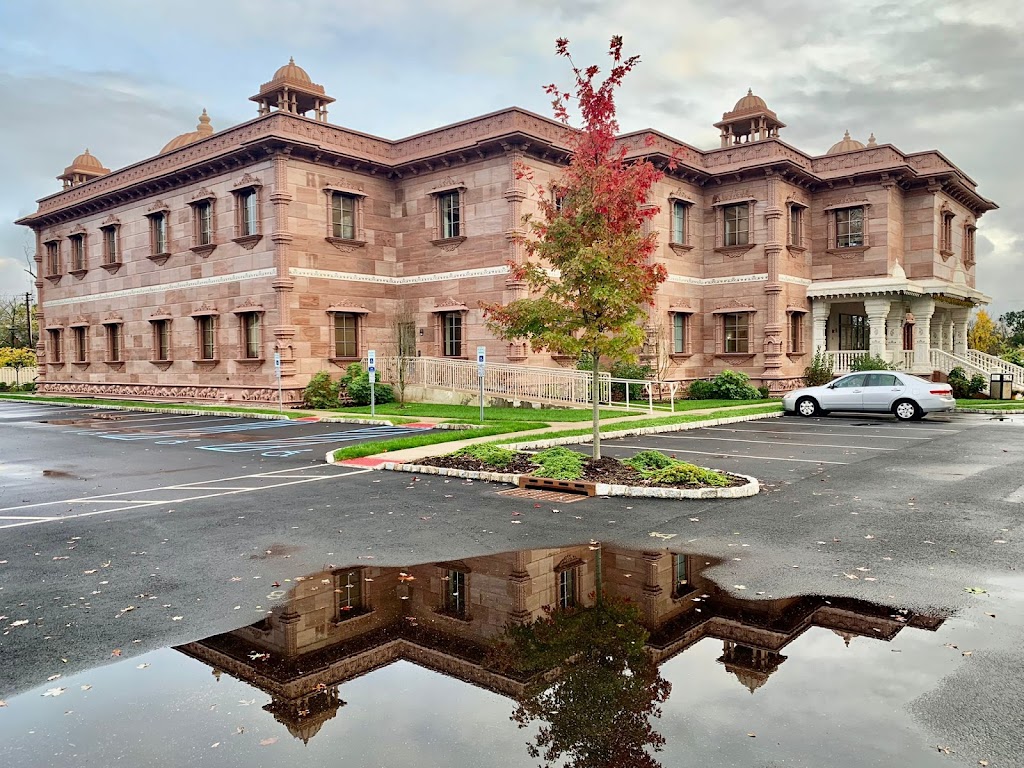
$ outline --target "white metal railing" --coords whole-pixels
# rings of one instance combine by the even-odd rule
[[[838,374],[851,372],[853,362],[858,358],[865,356],[869,353],[863,350],[833,350],[824,352],[831,360],[834,373]]]
[[[18,384],[23,384],[33,382],[38,376],[38,367],[26,367],[19,369],[8,367],[0,368],[0,382],[11,385]]]
[[[930,361],[934,369],[940,370],[947,374],[955,367],[961,367],[968,375],[979,374],[985,376],[987,385],[989,371],[986,369],[966,359],[943,350],[933,348],[930,351]]]
[[[1013,383],[1015,387],[1024,383],[1024,367],[1013,364],[998,357],[973,349],[967,349],[965,359],[969,362],[986,369],[987,373],[997,373],[1012,374],[1014,378]]]

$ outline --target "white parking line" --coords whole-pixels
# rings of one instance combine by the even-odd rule
[[[882,448],[863,446],[807,443],[800,443],[787,441],[765,440],[753,440],[734,438],[704,437],[691,435],[662,435],[663,438],[678,440],[699,440],[733,442],[775,445],[850,449],[855,450],[883,451],[887,452],[901,450],[897,448]]]
[[[859,438],[864,437],[864,433],[841,433],[805,431],[770,430],[738,428],[716,427],[704,427],[705,431],[743,432],[769,434],[821,436],[830,437],[852,437]],[[913,440],[926,441],[933,438],[908,436],[906,437],[883,435],[871,435],[872,438],[882,439],[903,440]]]
[[[804,459],[752,456],[744,454],[740,454],[732,455],[721,452],[672,449],[671,453],[681,453],[710,456],[719,458],[744,459],[820,464],[839,465],[845,465],[850,462],[832,461],[828,461],[816,459]],[[639,450],[662,450],[649,446],[640,446],[615,444],[614,447],[629,448]]]

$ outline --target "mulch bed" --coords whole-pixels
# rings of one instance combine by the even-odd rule
[[[642,476],[639,472],[615,458],[605,457],[598,460],[585,458],[582,481],[642,487],[662,487],[694,489],[708,487],[700,484],[668,483],[655,483]],[[537,467],[529,455],[519,453],[509,465],[500,468],[489,465],[477,459],[465,456],[436,456],[418,460],[416,464],[452,469],[530,475]],[[734,487],[746,484],[747,480],[722,472],[732,481],[729,485],[720,487]]]

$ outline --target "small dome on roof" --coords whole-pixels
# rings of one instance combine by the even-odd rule
[[[85,149],[84,153],[77,156],[69,167],[80,169],[86,169],[105,170],[101,163],[96,157],[91,155],[89,149]]]
[[[864,149],[865,145],[861,142],[851,138],[849,131],[845,131],[843,139],[832,146],[826,153],[830,155],[839,153]]]
[[[732,111],[734,112],[760,110],[767,110],[766,102],[760,97],[752,93],[752,89],[748,89],[748,93],[737,102]]]
[[[199,122],[195,131],[185,133],[176,137],[166,144],[161,150],[159,154],[163,154],[188,145],[204,138],[210,135],[215,131],[212,128],[210,119],[205,108],[199,118]]]
[[[293,57],[290,57],[288,64],[277,69],[273,76],[272,81],[284,80],[285,79],[295,82],[305,84],[311,84],[312,82],[310,77],[304,69],[295,64]]]

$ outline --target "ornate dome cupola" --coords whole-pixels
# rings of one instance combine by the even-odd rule
[[[195,131],[185,133],[176,137],[169,142],[161,149],[160,154],[164,154],[187,145],[193,143],[213,134],[214,130],[211,125],[211,121],[205,108],[202,112],[198,119],[199,121]]]
[[[721,130],[721,146],[724,147],[772,138],[778,138],[780,128],[784,128],[785,124],[780,121],[775,112],[769,109],[763,99],[755,95],[748,88],[748,93],[737,102],[732,111],[724,113],[721,121],[713,125]]]
[[[836,143],[825,153],[829,155],[865,149],[865,145],[861,142],[852,138],[848,130],[845,131],[843,139]],[[874,142],[874,137],[872,133],[872,142]]]
[[[63,182],[63,190],[72,187],[110,173],[110,169],[104,167],[98,159],[90,154],[89,150],[85,149],[84,153],[77,156],[57,179]]]
[[[271,81],[263,84],[258,94],[249,98],[259,105],[259,112],[261,116],[276,110],[305,116],[307,112],[313,111],[313,118],[320,122],[327,122],[327,105],[336,100],[326,95],[324,87],[312,82],[308,74],[290,58],[289,63],[276,71]]]

